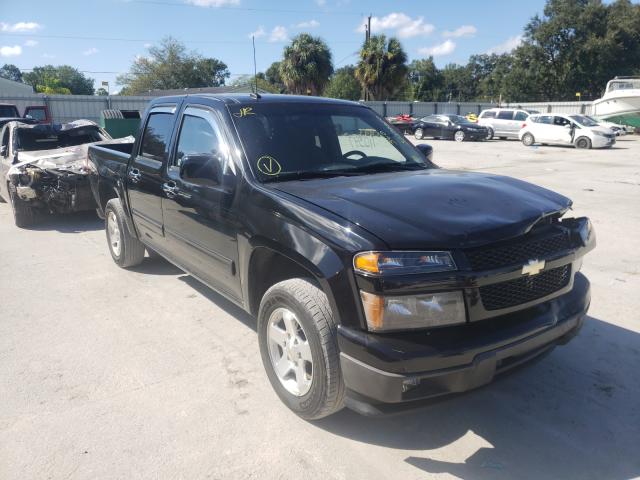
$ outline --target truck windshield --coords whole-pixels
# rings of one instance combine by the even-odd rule
[[[402,135],[367,108],[327,104],[256,103],[251,106],[231,106],[230,110],[252,170],[260,181],[281,181],[308,178],[323,178],[345,175],[358,175],[377,172],[428,168],[424,158]]]

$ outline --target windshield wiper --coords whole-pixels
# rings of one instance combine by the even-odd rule
[[[286,172],[272,176],[263,180],[263,182],[275,182],[293,180],[298,180],[322,178],[331,178],[341,176],[359,175],[361,173],[351,169],[347,170],[305,171]]]
[[[402,164],[394,162],[386,162],[384,163],[376,163],[367,165],[353,169],[352,171],[356,173],[370,173],[392,171],[400,170],[401,171],[408,171],[423,170],[429,167],[425,164],[420,164],[416,163],[408,164]]]

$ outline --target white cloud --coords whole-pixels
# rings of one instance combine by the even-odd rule
[[[309,21],[304,21],[299,23],[295,25],[295,28],[302,28],[300,29],[309,28],[317,28],[320,24],[317,20],[313,19]]]
[[[409,38],[419,36],[425,36],[431,34],[435,28],[432,24],[426,23],[423,16],[412,18],[403,13],[394,13],[381,17],[371,17],[371,32],[375,33],[387,30],[394,30],[397,36],[401,38]],[[363,19],[357,31],[361,33],[365,31],[365,24],[367,20]]]
[[[456,46],[455,42],[450,40],[446,40],[445,42],[428,47],[421,48],[418,50],[421,55],[428,56],[442,56],[451,54],[455,50]]]
[[[39,43],[38,41],[34,40],[27,40],[24,44],[24,46],[29,47],[34,47],[38,45]]]
[[[326,4],[326,0],[316,0],[316,4],[321,7],[325,6]]]
[[[266,34],[265,28],[261,25],[257,28],[257,30],[253,32],[248,35],[249,38],[253,37],[258,38],[265,36]]]
[[[189,4],[196,6],[203,7],[220,7],[230,5],[238,5],[240,2],[240,0],[184,0]]]
[[[477,28],[472,25],[463,25],[458,28],[452,31],[444,31],[442,35],[445,37],[451,37],[455,38],[464,37],[473,37],[477,32]]]
[[[154,45],[151,43],[145,43],[143,46],[143,48],[148,49],[152,47]]]
[[[86,50],[81,53],[86,56],[89,56],[97,54],[99,51],[97,48],[93,47]]]
[[[38,30],[43,27],[41,25],[35,22],[19,22],[14,24],[10,24],[2,22],[0,22],[0,31],[4,32],[15,33],[33,32]]]
[[[487,54],[500,54],[507,53],[511,51],[517,47],[522,43],[523,39],[522,35],[518,35],[508,38],[506,41],[487,50]]]
[[[272,42],[278,42],[285,41],[288,39],[287,34],[287,29],[283,26],[277,26],[273,28],[269,37],[269,41]]]
[[[0,49],[0,57],[7,57],[18,56],[22,54],[22,47],[18,45],[13,45],[15,46],[1,46]]]

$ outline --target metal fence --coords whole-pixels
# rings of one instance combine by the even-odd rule
[[[47,105],[54,121],[59,124],[79,119],[99,120],[102,110],[109,109],[136,110],[143,112],[149,101],[154,97],[146,96],[92,96],[70,95],[52,95],[48,96],[35,94],[26,96],[8,96],[0,94],[0,103],[6,103],[15,104],[22,114],[28,105]],[[496,107],[496,103],[474,102],[459,103],[449,102],[430,102],[373,101],[364,103],[383,116],[391,116],[401,114],[408,114],[418,117],[434,114],[456,114],[465,115],[469,113],[479,114],[484,109]],[[576,113],[591,114],[591,102],[561,102],[519,103],[504,103],[502,107],[532,109],[544,113]]]

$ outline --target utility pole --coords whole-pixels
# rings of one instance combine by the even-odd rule
[[[365,47],[368,46],[370,40],[371,28],[371,18],[372,18],[371,14],[370,14],[367,19],[367,23],[365,26]],[[369,93],[366,87],[367,86],[363,86],[363,99],[366,101],[370,100],[369,99]]]

